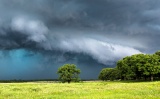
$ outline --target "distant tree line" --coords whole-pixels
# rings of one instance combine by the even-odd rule
[[[155,79],[160,79],[160,51],[155,52],[157,53],[151,54],[135,54],[137,55],[128,56],[118,61],[116,67],[114,68],[106,68],[102,69],[99,75],[99,79],[102,80],[119,80],[117,79],[126,80],[148,80],[148,79],[152,81]]]
[[[101,80],[121,80],[149,80],[153,81],[155,79],[160,79],[160,51],[158,51],[153,54],[137,54],[130,56],[125,57],[117,62],[117,64],[115,68],[105,68],[100,71],[99,78]],[[80,81],[79,75],[81,71],[79,70],[81,69],[77,69],[76,65],[72,64],[65,64],[59,68],[57,72],[58,75],[59,73],[59,80],[64,83],[66,82],[70,83],[72,81],[76,82]]]

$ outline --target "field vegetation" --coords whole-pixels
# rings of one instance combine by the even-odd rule
[[[115,81],[114,82],[108,81],[104,82],[100,81],[85,81],[77,83],[69,83],[71,84],[66,83],[52,82],[53,81],[47,82],[43,82],[39,81],[37,82],[32,82],[8,83],[0,83],[0,99],[160,99],[160,81],[148,82],[143,82]]]

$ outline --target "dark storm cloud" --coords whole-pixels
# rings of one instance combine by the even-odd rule
[[[134,54],[139,53],[152,53],[160,49],[159,45],[160,29],[160,19],[159,15],[160,11],[160,1],[158,0],[116,0],[0,0],[0,49],[4,51],[16,50],[23,49],[29,53],[23,57],[33,57],[31,56],[42,54],[44,63],[53,63],[57,65],[64,63],[72,63],[83,64],[82,67],[89,64],[93,63],[97,65],[106,66],[112,65],[119,59],[125,56]],[[33,52],[30,55],[30,51]],[[99,66],[93,66],[96,68]]]
[[[83,53],[91,56],[99,62],[106,64],[107,61],[114,60],[123,56],[130,55],[136,53],[141,52],[131,47],[125,45],[113,44],[111,43],[115,41],[108,42],[104,41],[107,37],[107,35],[102,39],[97,39],[97,36],[103,37],[105,34],[109,34],[113,32],[117,32],[117,30],[113,31],[107,31],[107,25],[113,24],[117,25],[118,23],[121,24],[123,19],[123,15],[120,15],[120,20],[115,21],[117,12],[116,8],[112,10],[106,10],[109,8],[116,7],[118,3],[107,1],[101,1],[97,2],[97,1],[88,2],[75,0],[59,1],[56,0],[52,1],[50,0],[46,1],[42,0],[38,1],[37,0],[33,1],[15,0],[11,1],[5,0],[1,1],[1,8],[0,12],[2,16],[1,17],[1,47],[2,49],[23,48],[30,49],[59,50],[68,52]],[[119,53],[118,49],[123,50],[121,55],[113,55]],[[108,14],[112,18],[106,18]],[[127,52],[124,50],[131,50],[131,52]],[[98,32],[100,28],[103,31]],[[113,11],[113,13],[110,12]]]

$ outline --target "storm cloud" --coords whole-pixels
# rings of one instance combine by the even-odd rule
[[[52,73],[56,75],[56,69],[61,65],[65,63],[74,63],[83,70],[82,74],[82,78],[96,78],[100,70],[105,67],[114,67],[117,60],[118,60],[126,56],[141,53],[152,53],[160,49],[159,45],[160,29],[160,19],[159,15],[160,11],[160,6],[159,8],[160,1],[158,0],[151,1],[151,0],[105,0],[35,0],[0,0],[0,38],[1,62],[1,67],[4,70],[0,78],[5,80],[5,76],[8,79],[35,79],[56,78],[56,76],[52,77]],[[11,75],[10,71],[14,73],[13,78]],[[19,78],[18,72],[22,73]],[[21,58],[21,60],[15,60],[15,56],[17,59]],[[11,67],[16,69],[9,70]],[[87,77],[85,74],[90,72]],[[6,63],[7,59],[9,63]],[[19,67],[20,64],[23,67]]]

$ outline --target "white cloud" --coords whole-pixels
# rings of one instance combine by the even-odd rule
[[[84,38],[86,37],[82,38],[83,37],[79,38],[73,37],[72,38],[68,38],[59,40],[60,41],[57,46],[53,46],[56,44],[53,44],[52,48],[65,51],[70,52],[82,53],[87,54],[91,56],[95,59],[99,61],[98,62],[105,64],[105,65],[109,63],[106,62],[112,61],[116,61],[121,58],[127,56],[135,54],[142,53],[138,50],[134,49],[134,48],[121,45],[112,44],[112,43],[105,42],[98,40],[90,38]]]
[[[65,33],[68,31],[59,32],[61,33],[56,33],[51,30],[48,29],[41,21],[37,20],[32,20],[28,18],[24,17],[17,17],[12,19],[11,26],[12,30],[17,31],[26,35],[27,35],[27,40],[34,41],[38,43],[38,45],[46,50],[58,50],[66,52],[70,52],[81,53],[89,55],[95,59],[99,62],[106,65],[110,63],[107,62],[116,61],[123,57],[135,54],[141,53],[140,51],[134,48],[122,45],[122,44],[111,43],[107,41],[102,40],[94,38],[90,37],[92,36],[85,37],[85,34],[81,35],[81,33],[77,34],[78,35],[71,33]]]
[[[23,17],[17,17],[12,19],[11,26],[12,30],[16,31],[20,31],[18,32],[23,33],[27,35],[28,36],[28,40],[34,41],[37,42],[41,42],[46,40],[46,36],[44,36],[48,33],[48,29],[41,21],[37,20],[33,20]]]

